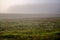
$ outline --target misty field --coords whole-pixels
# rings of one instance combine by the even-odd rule
[[[0,40],[59,40],[60,38],[60,18],[56,17],[57,18],[28,18],[14,19],[0,19]]]

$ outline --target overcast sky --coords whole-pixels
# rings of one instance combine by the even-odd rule
[[[0,0],[0,13],[60,13],[60,0]]]

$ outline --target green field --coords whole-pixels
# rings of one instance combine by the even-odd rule
[[[15,19],[0,19],[0,40],[59,40],[60,38],[60,17],[55,17],[57,18],[29,18]]]

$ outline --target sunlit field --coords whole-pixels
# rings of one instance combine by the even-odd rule
[[[60,38],[60,17],[55,17],[51,18],[28,18],[14,19],[0,19],[0,40],[59,40]]]

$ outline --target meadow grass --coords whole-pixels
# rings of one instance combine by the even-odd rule
[[[0,39],[3,40],[59,40],[60,38],[60,18],[31,18],[33,19],[29,18],[31,19],[27,18],[28,19],[6,19],[2,20],[4,19],[0,20]],[[13,22],[13,20],[14,20],[14,21]]]

